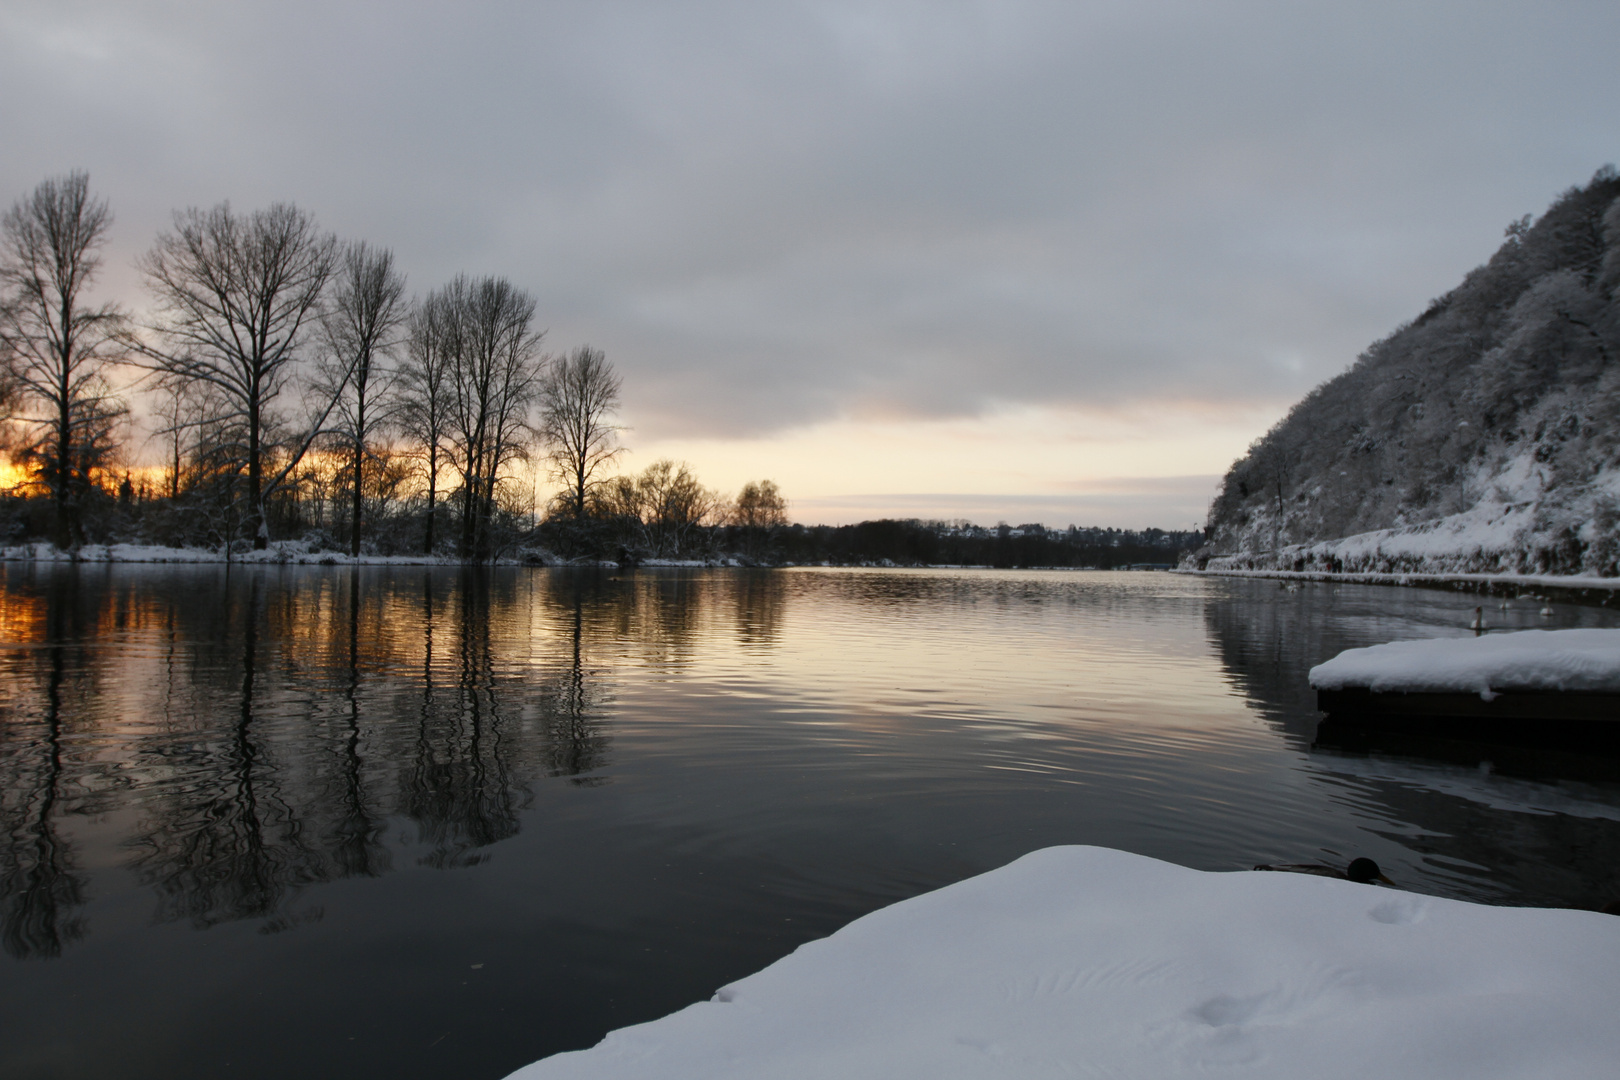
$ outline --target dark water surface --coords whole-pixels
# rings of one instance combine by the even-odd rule
[[[1512,775],[1474,761],[1319,749],[1306,669],[1344,648],[1404,637],[1464,634],[1476,598],[1439,592],[1122,573],[868,570],[581,572],[404,568],[258,568],[0,565],[0,1077],[499,1077],[524,1063],[684,1006],[868,911],[1058,843],[1105,844],[1207,870],[1367,853],[1405,888],[1496,903],[1593,906],[1620,895],[1620,786],[1602,779]],[[1500,625],[1620,625],[1615,612],[1525,603],[1487,614]]]

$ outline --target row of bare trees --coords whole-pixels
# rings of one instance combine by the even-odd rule
[[[617,454],[619,380],[603,353],[586,345],[560,358],[543,353],[534,298],[503,278],[460,276],[413,302],[390,251],[361,242],[343,243],[290,203],[242,214],[228,205],[182,211],[137,263],[152,295],[149,319],[138,323],[115,304],[92,305],[90,295],[112,217],[83,172],[44,181],[0,220],[0,405],[12,455],[52,503],[52,537],[64,549],[85,542],[84,507],[110,463],[127,410],[110,377],[119,366],[135,374],[128,384],[150,394],[169,476],[163,496],[218,540],[267,547],[276,505],[296,502],[316,459],[340,462],[348,493],[347,547],[358,555],[367,526],[367,491],[410,489],[421,504],[422,549],[431,553],[451,544],[465,558],[491,558],[519,502],[513,479],[519,462],[547,465],[564,490],[557,507],[578,522],[599,511],[601,473]]]

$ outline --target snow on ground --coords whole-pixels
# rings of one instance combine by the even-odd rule
[[[1548,631],[1528,630],[1466,638],[1449,638],[1394,642],[1348,650],[1309,671],[1310,686],[1319,690],[1367,689],[1376,692],[1433,693],[1477,693],[1486,700],[1503,691],[1558,691],[1620,693],[1620,629],[1573,629]]]
[[[125,543],[84,545],[72,553],[43,542],[0,548],[0,561],[112,563],[218,563],[328,565],[463,565],[461,560],[448,556],[363,554],[358,557],[298,541],[274,541],[264,550],[236,551],[228,558],[222,548],[185,548]],[[496,559],[499,564],[619,566],[615,561],[566,560],[540,548],[521,549],[518,556]],[[741,566],[745,564],[734,555],[709,560],[653,558],[642,560],[641,566],[691,568],[711,566]]]
[[[1329,582],[1350,584],[1451,586],[1461,583],[1487,591],[1511,587],[1532,595],[1538,590],[1589,590],[1599,593],[1620,593],[1620,577],[1604,577],[1589,575],[1463,573],[1297,571],[1269,569],[1238,569],[1214,566],[1218,560],[1211,560],[1210,568],[1205,570],[1181,568],[1173,572],[1198,575]]]
[[[1392,526],[1333,539],[1283,545],[1272,551],[1274,519],[1267,510],[1258,509],[1230,542],[1241,550],[1208,558],[1204,568],[1213,571],[1250,570],[1285,570],[1344,573],[1466,575],[1583,575],[1612,581],[1620,572],[1620,546],[1613,527],[1620,500],[1620,469],[1609,468],[1581,482],[1548,488],[1547,468],[1536,461],[1533,450],[1484,464],[1463,486],[1473,504],[1459,512],[1419,522],[1399,520]],[[1287,528],[1309,525],[1291,520]]]
[[[1211,557],[1208,569],[1340,569],[1351,572],[1449,571],[1510,572],[1523,570],[1524,554],[1533,546],[1534,507],[1484,503],[1466,512],[1415,525],[1371,531],[1314,543],[1285,545],[1279,550]]]
[[[45,542],[0,548],[0,560],[15,561],[108,563],[234,563],[343,565],[356,564],[431,565],[452,564],[455,560],[434,556],[419,555],[399,556],[364,555],[356,558],[346,553],[316,547],[301,541],[276,541],[266,549],[233,552],[228,559],[222,548],[179,547],[126,543],[82,545],[76,552],[65,551]]]
[[[1226,1075],[1246,1080],[1582,1078],[1613,1075],[1620,1056],[1620,1028],[1611,1015],[1620,994],[1620,918],[1592,912],[1491,907],[1292,873],[1199,872],[1112,849],[1060,846],[1038,851],[1000,869],[880,910],[673,1015],[612,1033],[593,1049],[546,1058],[511,1075],[511,1080],[878,1078],[1100,1077],[1158,1080]]]

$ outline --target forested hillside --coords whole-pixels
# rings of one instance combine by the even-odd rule
[[[1500,572],[1616,575],[1620,551],[1620,363],[1620,175],[1607,165],[1583,188],[1570,188],[1538,219],[1515,222],[1495,255],[1411,322],[1370,347],[1349,370],[1315,389],[1230,469],[1209,514],[1209,543],[1195,558],[1206,567],[1354,571]]]

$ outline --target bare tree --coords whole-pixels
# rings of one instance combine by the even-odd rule
[[[531,330],[536,301],[504,279],[458,277],[442,291],[456,312],[456,347],[450,373],[452,390],[451,429],[454,461],[462,476],[462,525],[461,550],[464,557],[483,559],[493,555],[491,530],[498,488],[510,463],[526,455],[531,407],[542,382],[546,359],[538,350],[543,333]]]
[[[189,452],[204,442],[200,431],[215,412],[201,397],[207,386],[192,381],[166,375],[158,378],[152,387],[155,397],[151,406],[151,418],[159,423],[152,432],[152,438],[162,440],[168,475],[166,479],[167,497],[172,500],[180,498],[185,465]]]
[[[114,305],[88,306],[84,298],[101,264],[99,252],[113,219],[105,202],[91,198],[87,173],[77,172],[43,181],[31,194],[15,203],[0,221],[0,294],[0,345],[7,356],[11,385],[24,409],[36,405],[38,412],[20,417],[30,429],[25,454],[37,462],[39,476],[51,494],[56,507],[56,543],[65,548],[84,542],[82,504],[92,486],[92,473],[108,452],[112,426],[125,412],[105,378],[104,368],[118,357],[115,344],[125,318]]]
[[[732,521],[736,526],[751,529],[764,529],[787,524],[786,508],[787,504],[775,483],[768,479],[763,481],[746,483],[740,491],[733,508]]]
[[[16,362],[16,353],[9,340],[4,334],[0,334],[0,450],[10,449],[12,432],[20,403],[21,393],[15,372]],[[4,290],[0,288],[0,326],[10,318],[8,312],[11,306]]]
[[[406,356],[400,371],[400,424],[408,440],[420,448],[427,485],[427,503],[424,534],[424,554],[434,553],[436,509],[440,473],[446,461],[453,400],[452,372],[459,349],[459,323],[455,305],[443,289],[430,293],[410,314],[406,343]]]
[[[290,385],[336,260],[336,238],[318,230],[311,216],[286,203],[239,216],[224,202],[208,211],[192,208],[175,214],[173,231],[161,235],[139,264],[157,300],[156,330],[162,347],[139,343],[139,349],[163,372],[216,387],[232,418],[243,427],[242,457],[247,473],[247,524],[256,548],[268,545],[265,502],[291,474],[323,428],[337,398],[332,394],[286,451],[277,475],[266,477],[266,452],[272,448],[276,402]]]
[[[592,490],[590,512],[594,516],[635,525],[639,529],[645,522],[647,511],[644,501],[645,492],[638,483],[638,478],[630,475],[618,475],[596,485]],[[572,492],[562,491],[553,498],[552,511],[559,514],[572,514]]]
[[[360,242],[344,247],[336,274],[336,286],[322,326],[328,352],[322,367],[321,389],[336,396],[335,429],[349,455],[351,488],[350,551],[356,557],[360,554],[365,468],[375,434],[390,419],[392,404],[389,396],[395,373],[386,365],[410,311],[404,297],[405,279],[394,269],[392,252]]]
[[[727,503],[720,494],[701,485],[686,463],[662,459],[648,466],[635,481],[646,534],[655,553],[660,555],[679,556],[687,551],[693,532],[714,518],[722,516]]]
[[[566,485],[565,504],[576,520],[584,519],[596,471],[623,451],[616,438],[621,429],[608,421],[618,407],[621,382],[602,351],[585,345],[555,363],[542,382],[540,436],[548,448],[547,457],[554,476]]]
[[[748,555],[757,558],[763,556],[771,530],[787,524],[787,502],[774,482],[768,479],[756,482],[748,482],[743,486],[731,508],[729,522]]]

